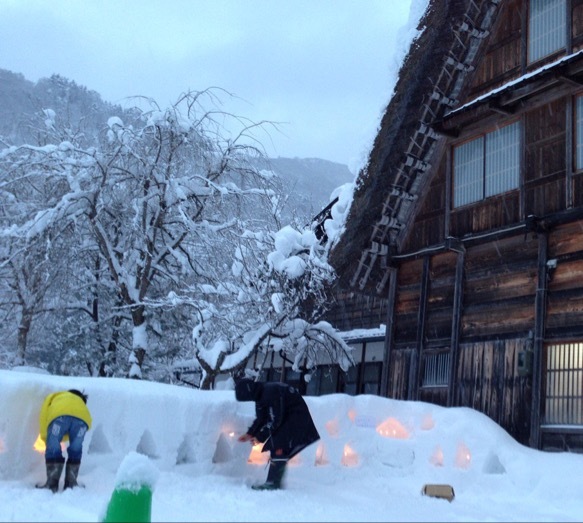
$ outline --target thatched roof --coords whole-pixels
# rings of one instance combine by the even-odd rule
[[[359,289],[371,292],[381,292],[384,286],[391,253],[397,253],[405,238],[417,204],[422,198],[433,172],[432,162],[437,162],[444,141],[437,125],[444,113],[457,105],[462,91],[470,76],[481,44],[487,34],[499,9],[498,2],[490,0],[431,0],[418,26],[420,33],[412,45],[401,67],[394,93],[384,114],[366,166],[358,176],[352,205],[347,218],[344,232],[330,254],[330,261],[338,273],[341,287]]]

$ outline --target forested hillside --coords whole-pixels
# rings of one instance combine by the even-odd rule
[[[38,136],[36,130],[45,109],[51,109],[67,122],[72,131],[93,134],[105,126],[108,119],[112,116],[122,117],[125,122],[135,118],[131,111],[124,111],[121,106],[108,103],[101,98],[100,94],[61,76],[57,75],[41,79],[37,83],[27,80],[22,74],[0,69],[0,139],[9,144],[36,143]],[[270,158],[268,167],[280,177],[289,201],[284,211],[288,217],[295,216],[301,221],[313,216],[328,204],[330,195],[335,188],[353,180],[354,176],[346,165],[340,164],[317,158],[279,158]]]

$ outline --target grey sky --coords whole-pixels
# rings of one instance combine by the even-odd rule
[[[256,121],[263,120],[282,122],[281,133],[271,133],[271,142],[262,139],[269,156],[318,157],[347,164],[354,170],[361,165],[376,131],[381,114],[391,94],[396,70],[395,51],[399,44],[399,29],[407,25],[411,0],[0,0],[0,67],[20,73],[32,81],[57,73],[100,93],[105,100],[121,104],[124,98],[135,95],[150,96],[163,106],[173,103],[186,89],[201,90],[211,86],[222,87],[246,102],[228,102],[226,109]]]

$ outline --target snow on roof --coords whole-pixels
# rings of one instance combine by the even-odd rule
[[[343,339],[353,341],[371,338],[384,338],[386,331],[386,325],[382,324],[377,328],[363,329],[355,329],[348,331],[341,332],[340,334]]]
[[[510,87],[521,83],[559,65],[564,62],[567,62],[580,55],[583,55],[583,50],[582,50],[572,54],[561,58],[554,62],[545,65],[518,78],[508,82],[486,93],[463,105],[448,112],[445,116],[450,116],[480,102],[485,101],[486,99],[506,90]]]

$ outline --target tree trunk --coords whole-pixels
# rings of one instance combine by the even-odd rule
[[[15,361],[14,360],[15,365],[24,365],[26,362],[26,357],[27,341],[33,317],[32,311],[28,309],[24,308],[21,315],[21,318],[18,329],[17,346],[17,351]]]
[[[148,342],[147,337],[147,323],[145,315],[145,309],[143,305],[132,307],[131,313],[134,327],[133,328],[133,341],[132,339],[133,353],[132,363],[128,377],[136,379],[141,379],[143,362],[146,355]]]

